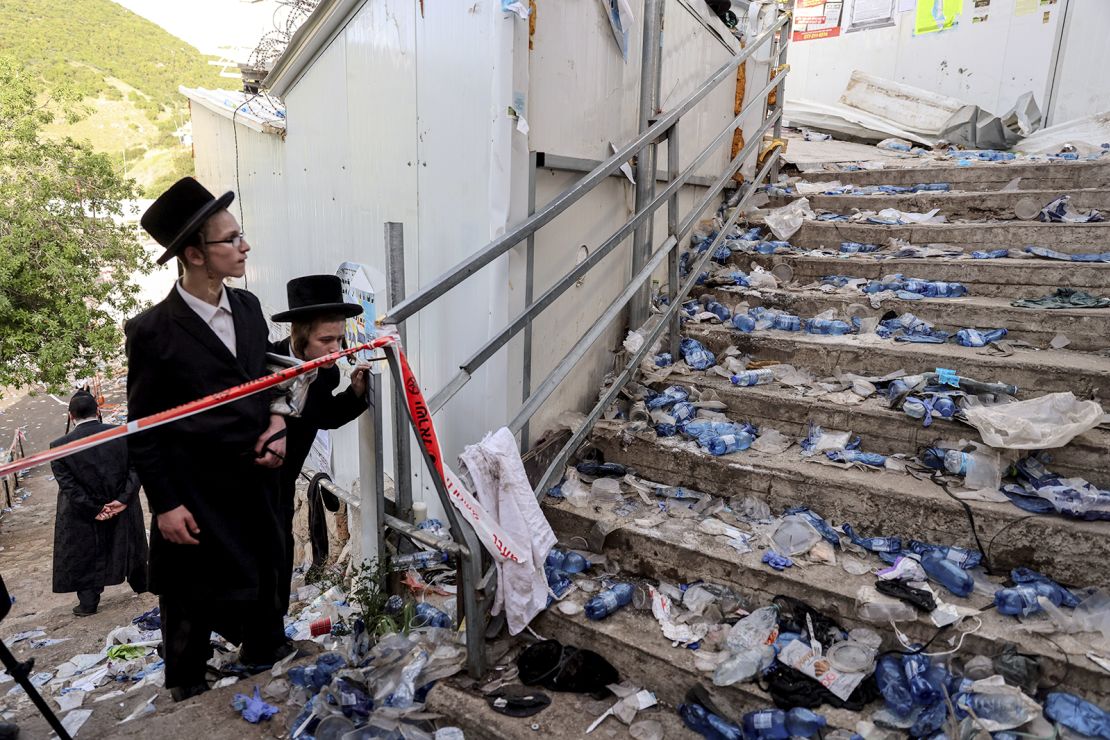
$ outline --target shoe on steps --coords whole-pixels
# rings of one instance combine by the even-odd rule
[[[170,690],[171,696],[174,702],[180,702],[208,691],[209,687],[206,682],[189,686],[179,687],[175,687]]]

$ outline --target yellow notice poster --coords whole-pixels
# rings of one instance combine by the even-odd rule
[[[1016,16],[1030,15],[1037,12],[1039,5],[1037,0],[1015,0],[1015,8],[1014,12]]]
[[[914,34],[920,35],[947,30],[954,27],[963,11],[963,0],[917,0],[915,15]]]

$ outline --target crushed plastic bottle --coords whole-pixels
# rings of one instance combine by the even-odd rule
[[[655,366],[661,368],[671,366],[673,363],[673,359],[671,353],[661,353],[655,356],[654,361]]]
[[[779,330],[795,332],[801,330],[801,321],[799,317],[790,314],[778,313],[772,319],[772,323],[771,328]]]
[[[422,570],[449,562],[450,558],[449,553],[437,551],[419,551],[414,553],[396,556],[389,560],[390,569],[396,572],[403,572],[411,569]]]
[[[704,370],[716,364],[716,358],[714,354],[706,349],[703,344],[696,340],[688,337],[682,339],[680,343],[680,348],[684,358],[687,363],[692,369],[699,370]]]
[[[766,368],[757,370],[745,371],[732,375],[729,379],[734,386],[745,387],[749,387],[774,382],[775,378],[772,370]]]
[[[1039,594],[1050,599],[1054,605],[1072,608],[1079,606],[1080,600],[1071,591],[1047,576],[1027,568],[1016,568],[1011,571],[1011,578],[1016,583],[1021,584],[1036,585]]]
[[[931,665],[928,657],[919,653],[902,656],[902,667],[905,674],[910,693],[914,703],[919,706],[930,706],[942,698],[942,690],[929,680],[928,672]]]
[[[704,310],[715,315],[723,322],[727,322],[731,319],[732,315],[728,308],[717,301],[711,300],[704,305]]]
[[[713,683],[718,686],[729,686],[754,679],[757,675],[774,661],[775,653],[773,645],[763,645],[756,648],[742,650],[733,654],[719,665],[713,675]]]
[[[650,410],[660,409],[678,402],[686,401],[689,397],[689,392],[681,386],[672,385],[647,400],[645,405]]]
[[[820,335],[839,336],[851,333],[852,327],[846,322],[838,320],[822,319],[813,318],[806,321],[805,328],[807,333]]]
[[[738,313],[732,317],[731,323],[734,328],[745,333],[750,333],[756,329],[756,322],[754,318],[749,315]]]
[[[413,626],[418,627],[432,627],[448,629],[453,628],[452,620],[447,614],[440,610],[425,602],[420,602],[415,605],[415,616],[413,620]]]
[[[909,716],[914,706],[914,701],[899,657],[894,655],[884,655],[878,660],[875,671],[875,678],[886,707],[899,717],[904,718]]]
[[[785,740],[792,737],[808,738],[819,734],[821,729],[827,726],[827,719],[803,707],[796,707],[786,711],[779,709],[765,709],[747,713],[742,717],[741,726],[747,740],[763,739],[768,740]]]
[[[858,463],[873,467],[885,467],[886,461],[886,457],[878,453],[868,453],[857,450],[842,449],[840,450],[826,450],[825,454],[830,460],[843,463]]]
[[[962,710],[972,712],[982,721],[989,722],[999,729],[1012,729],[1025,724],[1035,717],[1029,706],[1023,699],[1020,690],[1015,689],[1013,693],[986,693],[972,692],[959,695],[955,704]]]
[[[921,558],[922,566],[930,578],[941,584],[953,594],[959,597],[967,597],[972,591],[974,587],[974,579],[967,571],[938,551],[932,550],[925,553]]]
[[[902,549],[902,541],[900,537],[877,537],[863,538],[857,535],[850,524],[844,524],[842,528],[844,532],[853,543],[869,551],[879,553],[899,553]]]
[[[702,439],[699,437],[699,444],[706,448],[709,453],[715,456],[722,456],[749,449],[754,441],[754,437],[750,434],[745,432],[741,432],[736,434],[728,434],[712,437],[710,437],[706,443],[702,445]]]
[[[741,728],[714,714],[701,705],[694,703],[692,704],[679,704],[678,711],[685,725],[691,730],[700,734],[708,740],[745,740]]]
[[[1044,715],[1049,719],[1085,736],[1103,738],[1103,740],[1110,740],[1110,713],[1099,707],[1074,695],[1064,692],[1052,692],[1047,695],[1044,705]]]
[[[982,561],[982,555],[979,551],[955,546],[938,546],[915,540],[909,540],[908,547],[910,551],[918,555],[923,555],[927,552],[934,551],[941,553],[944,557],[965,569],[972,569],[978,567]]]
[[[966,328],[958,331],[955,336],[956,342],[962,346],[976,348],[983,347],[1006,336],[1008,332],[1005,328],[989,329],[982,329]]]
[[[594,596],[585,604],[585,612],[588,619],[595,621],[604,619],[630,603],[633,595],[633,585],[626,583],[618,583]]]

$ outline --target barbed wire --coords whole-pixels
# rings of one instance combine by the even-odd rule
[[[264,34],[248,58],[249,65],[255,68],[270,69],[285,50],[295,32],[309,15],[315,10],[321,0],[276,0],[277,4],[273,16],[273,29]]]

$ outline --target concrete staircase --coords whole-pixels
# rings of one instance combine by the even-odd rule
[[[910,311],[943,329],[1006,326],[1019,345],[1008,357],[956,345],[902,344],[872,336],[833,337],[765,330],[745,335],[726,325],[689,324],[684,332],[718,353],[730,345],[756,360],[779,361],[810,370],[818,379],[842,371],[877,376],[901,369],[912,374],[946,366],[975,379],[1016,384],[1023,399],[1063,390],[1110,405],[1110,309],[1047,311],[1010,307],[1010,300],[1043,296],[1064,285],[1110,296],[1110,264],[1026,259],[876,259],[873,255],[831,256],[733,254],[735,267],[789,265],[794,279],[778,289],[754,293],[739,287],[704,289],[730,308],[740,302],[788,310],[804,319],[830,308],[869,316]],[[1011,504],[969,502],[976,532],[965,508],[933,481],[886,470],[849,470],[802,461],[797,445],[778,455],[747,451],[719,458],[648,430],[632,431],[621,422],[600,422],[590,442],[606,461],[623,463],[646,480],[703,491],[722,498],[759,496],[778,514],[787,506],[807,505],[835,526],[849,521],[863,536],[898,536],[974,548],[977,534],[997,575],[1019,565],[1039,570],[1069,585],[1110,587],[1110,524],[1028,514]],[[808,222],[790,243],[804,248],[837,247],[844,240],[885,244],[893,236],[917,245],[942,244],[967,250],[1038,245],[1068,253],[1110,252],[1110,224],[1050,224],[1015,220],[1014,207],[1024,197],[1045,203],[1066,192],[1079,208],[1110,208],[1110,164],[1053,162],[809,174],[810,181],[902,185],[949,182],[952,192],[886,196],[810,196],[811,206],[849,215],[853,208],[919,210],[938,208],[955,223],[914,227]],[[886,647],[896,646],[890,626],[865,623],[855,613],[856,592],[875,577],[850,575],[838,565],[803,563],[778,573],[759,561],[767,542],[753,542],[756,551],[742,555],[695,527],[638,527],[627,514],[616,523],[612,504],[579,508],[548,497],[544,508],[562,543],[577,548],[604,540],[604,556],[628,578],[684,583],[703,581],[732,587],[756,609],[780,594],[799,598],[850,628],[866,625],[884,634]],[[863,451],[914,455],[937,439],[979,439],[973,427],[940,419],[928,429],[876,398],[846,407],[778,384],[738,389],[717,374],[697,372],[666,381],[717,394],[729,418],[779,430],[796,441],[811,423],[861,434]],[[672,708],[696,682],[703,685],[738,719],[742,712],[772,705],[769,697],[754,683],[712,688],[711,675],[695,668],[695,651],[671,646],[649,612],[628,607],[598,623],[549,609],[533,625],[542,636],[590,648],[606,656],[628,680],[653,690]],[[997,654],[1007,640],[1041,659],[1043,686],[1059,685],[1105,706],[1110,705],[1110,674],[1085,657],[1089,640],[1057,633],[1047,638],[1021,629],[1017,620],[990,610],[981,614],[982,627],[965,635],[956,658]],[[828,294],[802,287],[832,273],[874,279],[897,271],[914,278],[964,282],[970,291],[966,298],[887,301],[875,310],[864,295]],[[1054,454],[1053,471],[1110,487],[1110,430],[1103,427],[1081,436]],[[861,714],[822,707],[832,726],[850,728],[882,704],[877,701]],[[937,629],[925,618],[899,625],[912,639],[928,640]],[[980,609],[992,601],[984,594],[958,599],[937,586],[946,601]],[[1051,350],[1048,343],[1060,333],[1072,340],[1065,350]],[[940,649],[956,648],[955,631],[937,641]]]

